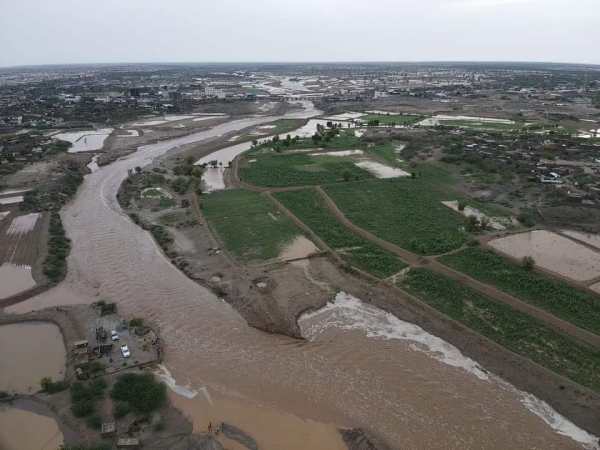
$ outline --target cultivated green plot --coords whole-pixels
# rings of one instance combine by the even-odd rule
[[[459,252],[439,258],[439,262],[468,275],[486,284],[490,284],[523,300],[547,311],[567,321],[596,334],[600,334],[600,301],[584,291],[525,269],[511,261],[488,250],[476,248],[469,248]]]
[[[415,123],[423,119],[423,116],[408,115],[392,114],[368,114],[360,117],[359,120],[363,122],[367,122],[371,121],[378,120],[380,124],[391,124],[402,125]]]
[[[274,195],[281,203],[310,228],[329,246],[335,251],[349,264],[366,271],[380,278],[385,278],[397,273],[407,265],[395,255],[360,237],[343,226],[327,207],[321,198],[313,190],[302,190],[278,193]]]
[[[260,158],[251,162],[245,161],[238,171],[239,178],[243,181],[256,186],[275,187],[302,186],[326,184],[354,180],[374,179],[372,174],[354,165],[348,158],[341,157],[314,156],[302,154],[294,155],[281,155],[265,158]]]
[[[323,138],[319,140],[308,139],[288,140],[282,135],[277,143],[270,141],[265,144],[260,144],[248,151],[245,156],[266,155],[275,154],[288,152],[296,150],[321,149],[351,149],[362,148],[366,146],[365,142],[354,136],[353,131],[342,130],[339,135],[329,139]]]
[[[461,229],[465,218],[444,205],[440,201],[456,199],[456,195],[446,193],[447,174],[431,165],[415,169],[421,176],[414,179],[400,178],[366,181],[341,185],[330,185],[323,188],[350,221],[382,239],[419,254],[428,255],[444,253],[458,248],[467,240],[467,236]]]
[[[258,193],[240,190],[229,190],[210,194],[202,197],[203,212],[208,219],[209,226],[226,251],[238,262],[244,264],[251,264],[278,258],[285,247],[293,242],[295,238],[302,235],[301,231],[290,221],[264,196]]]
[[[460,284],[456,281],[425,269],[411,269],[406,276],[397,281],[398,286],[445,314],[496,342],[502,346],[582,385],[600,391],[600,350],[591,347],[580,345],[567,337],[547,327],[540,321],[526,314],[493,300],[488,297]]]

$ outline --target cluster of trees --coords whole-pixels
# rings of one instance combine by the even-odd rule
[[[476,232],[483,231],[489,228],[490,223],[488,217],[483,217],[479,220],[476,216],[470,215],[464,219],[464,225],[465,231],[470,232]],[[460,204],[459,207],[460,210]]]
[[[69,253],[70,247],[70,240],[67,238],[58,212],[52,212],[50,220],[49,231],[50,237],[48,241],[48,254],[44,262],[43,272],[51,281],[56,282],[60,281],[64,276],[66,272],[66,259]]]

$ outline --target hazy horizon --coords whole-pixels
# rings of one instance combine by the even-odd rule
[[[0,67],[94,64],[191,64],[195,63],[232,64],[287,63],[451,63],[547,63],[600,65],[600,54],[595,47],[600,40],[600,3],[596,0],[580,0],[569,4],[556,0],[422,0],[418,2],[402,0],[376,0],[369,2],[350,0],[257,0],[250,2],[223,0],[217,4],[204,5],[194,0],[127,0],[107,0],[101,3],[74,3],[68,0],[45,2],[38,0],[0,0],[0,11],[5,19],[0,35],[3,50],[0,56]]]

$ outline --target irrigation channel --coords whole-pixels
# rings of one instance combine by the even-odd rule
[[[75,198],[61,213],[72,244],[67,280],[38,300],[44,305],[101,298],[118,302],[122,314],[146,317],[156,323],[165,342],[166,358],[162,376],[177,394],[173,400],[204,430],[213,410],[222,413],[221,419],[242,427],[258,441],[261,449],[344,448],[335,427],[363,427],[371,430],[396,448],[445,449],[548,449],[593,448],[593,437],[566,421],[545,404],[490,375],[450,345],[416,327],[341,292],[325,309],[302,317],[300,323],[307,342],[300,342],[284,336],[266,334],[248,326],[236,311],[178,271],[163,257],[150,234],[133,223],[121,210],[115,196],[129,169],[148,164],[152,159],[182,145],[201,142],[223,134],[275,119],[253,118],[230,122],[186,137],[140,147],[138,151],[88,175]],[[287,114],[287,118],[311,117],[319,113],[311,107],[299,113]]]

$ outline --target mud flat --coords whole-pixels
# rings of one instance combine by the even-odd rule
[[[535,259],[536,265],[577,281],[589,280],[600,276],[600,253],[594,251],[567,238],[546,230],[539,230],[512,235],[487,242],[491,247],[517,259],[521,259],[525,256],[530,255]]]
[[[19,266],[7,263],[0,265],[0,299],[7,298],[19,293],[27,290],[35,286],[36,284],[35,280],[33,279],[31,266]]]
[[[280,258],[284,260],[300,259],[305,258],[309,255],[319,250],[312,241],[307,238],[303,236],[299,236],[294,239],[294,241],[283,249]]]
[[[497,230],[505,230],[507,226],[516,225],[516,223],[510,219],[506,219],[495,217],[491,217],[487,215],[476,209],[469,206],[465,206],[464,210],[459,210],[459,201],[442,201],[441,203],[457,212],[466,217],[469,216],[473,216],[480,220],[480,221],[486,219],[489,221],[489,225],[492,229]]]
[[[62,336],[58,327],[54,324],[41,322],[39,323],[26,323],[12,324],[0,326],[0,373],[0,390],[21,393],[30,393],[38,391],[41,378],[46,377],[51,377],[55,380],[63,379],[66,368],[66,353]]]
[[[597,248],[600,252],[600,235],[593,234],[567,230],[562,231],[562,233],[570,237],[577,239],[590,245]]]

